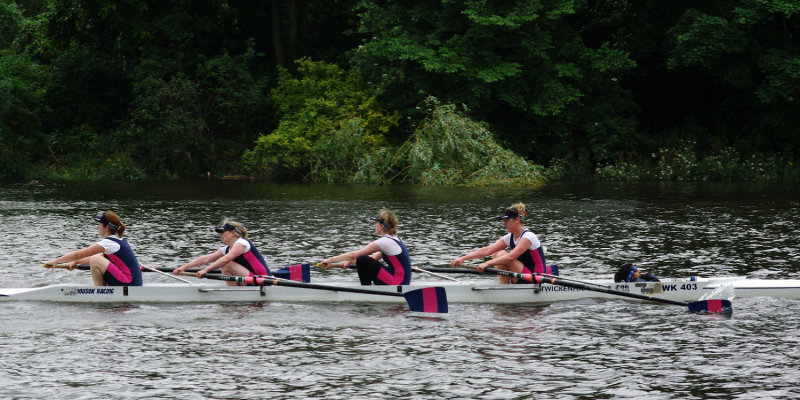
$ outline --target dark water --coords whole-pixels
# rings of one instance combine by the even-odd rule
[[[423,398],[500,399],[517,398],[787,399],[800,397],[800,301],[756,298],[734,300],[734,316],[691,315],[679,307],[618,301],[586,301],[541,305],[450,304],[451,313],[437,316],[413,314],[396,305],[302,303],[239,304],[85,305],[0,302],[0,398],[217,398],[221,399],[284,398],[356,399]],[[226,216],[243,222],[272,267],[314,261],[359,247],[372,239],[373,225],[365,218],[385,206],[401,216],[400,234],[409,245],[415,265],[440,266],[459,255],[497,239],[504,232],[501,223],[488,219],[515,201],[525,201],[533,212],[528,224],[548,247],[548,262],[558,264],[565,275],[580,277],[610,276],[620,262],[633,261],[662,276],[742,274],[762,278],[800,278],[800,189],[791,186],[630,184],[626,185],[553,184],[543,188],[505,189],[275,185],[246,182],[161,182],[142,184],[0,184],[0,288],[91,282],[88,272],[44,271],[40,262],[98,241],[91,218],[99,209],[114,208],[128,225],[126,235],[143,265],[174,267],[221,245],[211,227]],[[356,279],[351,271],[314,271],[314,281]],[[146,274],[146,282],[169,282],[169,278]]]

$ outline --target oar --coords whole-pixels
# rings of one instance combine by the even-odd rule
[[[423,269],[415,266],[411,266],[412,271],[417,272],[427,273],[444,279],[453,281],[457,282],[461,282],[460,280],[449,277],[439,274],[432,272],[427,269]],[[329,264],[332,267],[341,268],[344,262],[333,262]],[[355,265],[351,264],[347,268],[355,268]],[[322,263],[316,263],[316,266],[319,267]]]
[[[297,264],[288,267],[273,271],[272,272],[274,277],[301,282],[310,282],[310,264]],[[159,267],[148,267],[140,266],[140,269],[144,272],[160,272],[171,273],[175,270],[173,268]],[[86,264],[77,264],[73,269],[84,270],[89,270],[90,266]],[[54,266],[56,268],[68,268],[68,263],[61,263]],[[191,268],[186,271],[195,273],[201,270],[199,268]],[[218,274],[221,272],[215,271],[211,271],[210,274]],[[50,267],[43,264],[43,267],[48,268]]]
[[[729,300],[717,299],[697,301],[688,303],[651,296],[632,293],[614,290],[604,286],[591,283],[581,283],[570,280],[563,279],[552,275],[545,277],[540,274],[524,274],[493,268],[485,268],[485,272],[521,279],[531,282],[542,283],[593,291],[614,295],[688,307],[689,311],[694,313],[699,312],[721,313],[728,315],[732,314],[732,305]],[[478,267],[463,265],[469,268],[476,268]]]
[[[295,265],[272,271],[272,277],[307,283],[311,281],[310,272],[310,264],[295,264]],[[175,269],[162,267],[158,267],[157,269],[162,272],[167,272],[172,273]],[[186,272],[196,273],[202,269],[200,268],[191,268],[186,270]],[[219,274],[222,272],[216,271],[209,271],[210,274]]]
[[[52,266],[45,264],[41,265],[45,268],[68,268],[68,263],[60,263]],[[81,270],[90,270],[90,265],[86,264],[77,264],[72,268],[76,269]]]
[[[462,282],[460,280],[443,275],[433,272],[428,269],[424,269],[414,266],[412,266],[412,270],[415,272],[421,272],[429,274],[445,279],[458,282]]]
[[[398,297],[404,297],[411,311],[435,313],[448,313],[448,308],[445,289],[442,287],[430,287],[412,290],[404,293],[388,292],[366,289],[333,286],[327,285],[297,282],[288,280],[263,278],[256,276],[250,277],[223,275],[215,275],[206,274],[204,278],[263,286],[284,286],[310,289],[334,291]],[[189,272],[179,272],[180,275],[195,276],[197,275]]]
[[[482,275],[483,274],[477,271],[477,266],[462,264],[457,264],[460,266],[455,268],[451,267],[441,268],[427,268],[429,271],[451,273],[477,274]],[[536,275],[540,275],[544,277],[550,277],[557,278],[562,280],[603,287],[603,286],[595,283],[557,275],[545,273],[533,273]],[[523,280],[530,281],[533,279],[522,278]],[[557,271],[557,266],[553,265],[553,269]]]
[[[457,282],[461,282],[460,280],[456,279],[432,272],[428,269],[423,269],[412,265],[411,269],[415,272],[419,272],[426,273],[445,279]],[[333,267],[341,268],[344,262],[334,262],[329,265]],[[350,268],[356,267],[352,264],[347,267]],[[316,263],[316,266],[320,266],[321,263]]]
[[[140,270],[143,271],[150,271],[158,273],[170,278],[184,282],[190,285],[191,287],[192,283],[188,281],[187,280],[166,272],[159,271],[157,267],[146,266],[144,265],[140,265]]]
[[[481,274],[477,270],[459,267],[426,267],[426,270],[433,272],[442,273],[452,273],[473,274],[477,274],[475,275]]]

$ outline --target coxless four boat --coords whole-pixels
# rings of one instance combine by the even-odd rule
[[[462,281],[414,281],[412,285],[396,286],[361,286],[357,283],[329,282],[323,284],[334,289],[319,290],[314,288],[271,286],[249,286],[243,287],[225,286],[223,282],[205,280],[191,283],[149,284],[136,287],[98,287],[86,285],[54,285],[31,288],[0,288],[0,301],[41,301],[83,303],[179,303],[202,302],[206,303],[229,302],[376,302],[401,303],[405,301],[401,296],[383,295],[338,291],[334,288],[351,289],[365,289],[389,293],[405,293],[422,288],[444,287],[448,303],[484,303],[497,304],[547,303],[594,298],[624,298],[617,294],[544,283],[540,285],[529,284],[501,285],[494,280]],[[800,299],[800,280],[767,280],[742,277],[694,278],[682,279],[665,279],[660,282],[615,283],[609,280],[587,280],[577,281],[620,292],[624,292],[683,302],[703,300],[710,298],[725,298],[766,297]]]

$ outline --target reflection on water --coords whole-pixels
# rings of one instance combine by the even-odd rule
[[[614,300],[586,300],[543,305],[450,304],[450,313],[432,316],[412,313],[398,305],[301,303],[92,305],[28,303],[0,303],[0,343],[5,367],[0,370],[0,398],[305,398],[345,399],[364,398],[653,398],[657,399],[744,398],[797,398],[800,358],[800,302],[780,299],[734,299],[733,317],[689,314],[681,307]],[[699,275],[746,275],[769,278],[799,278],[800,248],[795,232],[800,220],[797,189],[770,186],[638,184],[555,184],[540,188],[424,188],[408,186],[285,185],[202,181],[110,184],[0,184],[0,287],[18,287],[91,282],[88,273],[43,270],[41,261],[96,242],[96,231],[90,218],[99,209],[115,208],[128,226],[126,233],[142,264],[172,268],[221,246],[211,227],[227,216],[243,222],[272,267],[318,261],[328,256],[360,247],[373,238],[369,217],[382,207],[394,209],[400,217],[400,234],[408,244],[415,265],[442,266],[455,257],[499,238],[504,228],[491,217],[514,201],[525,201],[533,211],[528,224],[547,246],[549,262],[559,264],[562,274],[579,277],[611,276],[621,261],[632,261],[663,277]],[[313,281],[357,279],[351,270],[313,270]],[[176,282],[167,276],[147,273],[146,282]],[[462,276],[466,280],[490,277]]]

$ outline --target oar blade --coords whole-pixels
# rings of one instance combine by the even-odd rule
[[[732,315],[732,304],[730,300],[716,299],[711,299],[709,300],[705,300],[688,303],[689,311],[695,313],[719,313],[727,315]]]
[[[272,275],[279,278],[306,283],[311,282],[310,271],[310,264],[298,264],[294,265],[274,271]]]
[[[445,288],[441,287],[427,287],[410,291],[403,294],[408,304],[411,311],[434,313],[448,313],[448,306]]]

